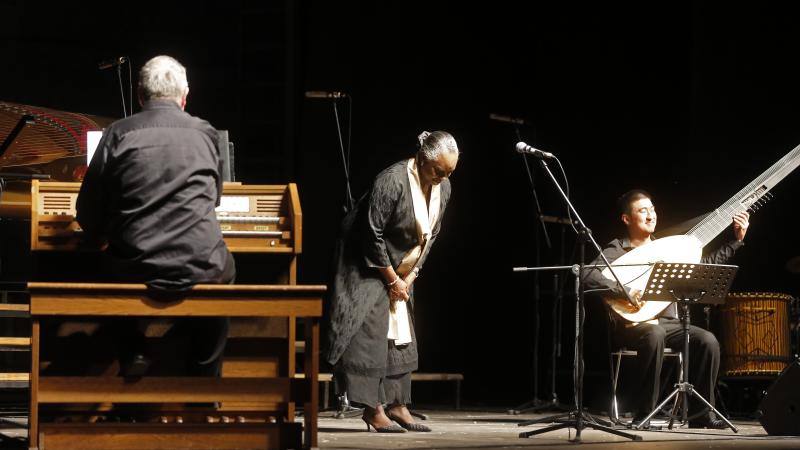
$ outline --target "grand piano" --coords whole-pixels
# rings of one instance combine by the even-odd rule
[[[3,181],[3,191],[0,200],[0,218],[15,218],[26,219],[30,217],[30,180],[35,178],[72,182],[81,182],[86,169],[87,137],[89,131],[99,131],[111,123],[113,119],[84,114],[72,113],[45,108],[0,101],[0,177]]]

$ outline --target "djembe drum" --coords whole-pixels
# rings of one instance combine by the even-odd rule
[[[730,293],[725,304],[719,308],[720,324],[721,363],[720,374],[726,377],[778,376],[791,360],[790,340],[789,307],[793,297],[780,293],[746,293]]]

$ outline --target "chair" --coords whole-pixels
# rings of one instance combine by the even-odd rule
[[[610,414],[610,418],[613,423],[620,424],[617,397],[616,393],[622,358],[624,356],[638,356],[637,350],[630,350],[623,347],[610,353],[611,368],[612,374],[612,393]],[[664,358],[673,357],[678,359],[678,382],[682,382],[683,364],[683,357],[681,352],[668,348],[664,348]],[[673,406],[673,411],[677,403],[677,398],[676,402]]]
[[[619,425],[622,424],[619,415],[617,396],[617,388],[622,359],[624,357],[637,357],[639,352],[622,347],[615,350],[612,344],[613,340],[611,335],[615,320],[614,314],[605,302],[602,302],[608,318],[607,336],[608,348],[611,349],[609,356],[611,375],[611,401],[609,417],[612,422]],[[670,348],[664,348],[663,358],[677,358],[678,362],[678,382],[682,382],[683,366],[683,356],[681,352]],[[673,415],[677,404],[677,397],[673,407]]]

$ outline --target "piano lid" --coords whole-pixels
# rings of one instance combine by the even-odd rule
[[[0,171],[10,172],[41,173],[49,174],[55,179],[71,181],[82,177],[83,171],[65,170],[67,166],[74,167],[86,164],[80,159],[86,157],[87,131],[100,130],[109,125],[114,119],[8,102],[0,101]],[[8,137],[16,134],[12,141],[6,142]]]

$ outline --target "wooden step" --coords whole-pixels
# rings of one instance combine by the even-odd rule
[[[30,377],[29,373],[0,373],[0,388],[8,389],[9,388],[27,388],[29,385]]]
[[[30,317],[29,309],[30,311],[29,304],[10,303],[0,303],[0,317]]]
[[[0,347],[25,347],[29,348],[31,343],[30,337],[0,337]]]
[[[28,382],[30,378],[29,373],[0,373],[0,381],[23,381]]]

